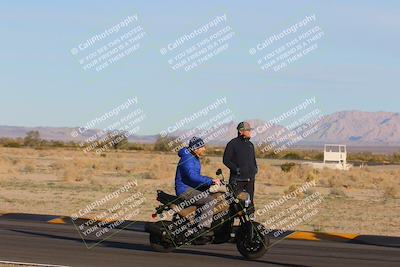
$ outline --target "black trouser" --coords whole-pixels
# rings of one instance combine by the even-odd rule
[[[231,186],[232,185],[236,195],[241,192],[245,191],[245,192],[249,193],[251,200],[251,211],[254,212],[254,193],[255,179],[253,179],[249,181],[242,181],[244,182],[239,181],[234,183],[233,181],[230,181]]]

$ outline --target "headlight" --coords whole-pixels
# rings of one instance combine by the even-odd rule
[[[249,207],[251,203],[251,199],[249,194],[246,192],[241,192],[237,197],[239,201],[243,201],[246,208],[248,208]]]
[[[248,208],[249,207],[251,203],[251,199],[249,194],[247,193],[246,192],[247,196],[247,197],[245,201],[245,207]]]

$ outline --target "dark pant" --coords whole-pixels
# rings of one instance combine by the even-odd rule
[[[192,204],[200,208],[204,205],[208,203],[209,207],[209,208],[205,209],[203,208],[200,215],[205,217],[199,222],[199,226],[207,228],[210,228],[211,226],[215,204],[211,195],[207,192],[207,195],[205,192],[199,191],[195,189],[191,189],[180,195],[181,198],[185,200],[190,201],[191,199],[196,201]]]
[[[237,194],[244,191],[248,193],[249,193],[251,200],[251,211],[254,212],[254,192],[255,180],[253,179],[249,181],[240,181],[235,183],[232,181],[230,181],[231,186],[232,185],[235,192],[235,194]]]

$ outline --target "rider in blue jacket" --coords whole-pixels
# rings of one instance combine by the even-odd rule
[[[213,198],[208,194],[204,194],[202,191],[198,190],[200,186],[209,186],[213,184],[220,184],[220,180],[201,175],[201,168],[200,157],[204,156],[206,150],[204,141],[200,138],[194,137],[189,141],[189,146],[181,149],[178,153],[180,160],[177,167],[175,179],[175,189],[177,196],[185,200],[192,200],[193,205],[200,207],[208,203],[213,202]],[[211,226],[212,216],[204,215],[206,218],[199,223],[202,229],[206,232]],[[210,209],[204,210],[201,215],[207,214],[208,210],[213,210],[214,206],[210,205]]]
[[[176,195],[179,196],[184,193],[190,189],[194,188],[198,188],[201,186],[208,186],[212,185],[212,178],[205,176],[201,176],[201,165],[199,157],[195,155],[193,155],[189,149],[185,147],[181,149],[178,153],[178,155],[180,158],[176,172],[175,183],[175,187]]]

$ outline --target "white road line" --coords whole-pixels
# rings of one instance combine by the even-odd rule
[[[22,262],[6,261],[0,261],[0,263],[8,264],[23,265],[39,266],[48,267],[69,267],[71,266],[60,265],[44,264],[34,263]]]

